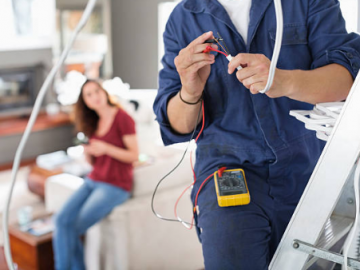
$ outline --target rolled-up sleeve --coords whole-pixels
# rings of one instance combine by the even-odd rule
[[[334,63],[344,66],[351,74],[353,78],[355,78],[360,68],[360,55],[359,51],[360,47],[360,35],[353,33],[347,33],[345,26],[345,22],[342,16],[339,2],[336,0],[311,0],[309,3],[308,30],[309,32],[308,37],[309,45],[313,59],[311,68],[313,69]]]
[[[167,114],[167,105],[169,100],[178,93],[181,88],[181,82],[174,63],[175,58],[181,49],[179,46],[179,42],[177,42],[175,32],[172,26],[172,21],[170,17],[163,35],[165,52],[162,61],[163,68],[159,74],[159,86],[158,93],[153,106],[154,111],[156,115],[156,119],[160,125],[160,129],[163,142],[166,145],[182,142],[189,141],[191,138],[192,133],[186,134],[180,134],[172,129]]]

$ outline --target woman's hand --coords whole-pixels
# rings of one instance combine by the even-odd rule
[[[231,60],[228,66],[228,71],[230,75],[237,69],[235,68],[241,65],[244,68],[236,72],[236,75],[239,81],[253,94],[258,94],[261,90],[265,89],[268,79],[271,61],[267,57],[261,54],[244,54],[239,54]],[[276,69],[274,78],[273,83],[269,91],[265,93],[270,97],[273,98],[284,96],[288,96],[291,89],[291,77],[286,75],[283,70]]]
[[[198,101],[201,96],[206,82],[210,74],[211,69],[210,65],[214,63],[215,59],[214,55],[207,53],[203,53],[203,52],[207,46],[211,45],[203,42],[214,37],[211,31],[200,36],[194,40],[185,48],[180,51],[174,62],[181,81],[182,87],[181,91],[182,96],[186,101],[190,102],[194,102]],[[216,45],[212,44],[211,47],[218,49]]]
[[[100,140],[95,139],[91,139],[89,145],[84,145],[84,150],[85,154],[91,155],[96,157],[104,155],[107,153],[108,145],[108,144]]]

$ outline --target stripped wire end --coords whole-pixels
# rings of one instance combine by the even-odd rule
[[[219,45],[227,55],[230,55],[228,47],[227,47],[225,42],[223,38],[221,36],[219,32],[218,31],[219,40],[221,40],[224,45],[224,47],[218,42]]]

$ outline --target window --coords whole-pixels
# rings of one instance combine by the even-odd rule
[[[85,26],[79,34],[65,63],[63,71],[66,73],[73,70],[80,72],[91,78],[99,78],[102,72],[101,68],[106,54],[108,50],[107,37],[104,33],[102,10],[101,8],[95,8]],[[55,57],[58,57],[70,40],[83,14],[83,10],[62,9],[57,11],[57,41],[54,50]]]

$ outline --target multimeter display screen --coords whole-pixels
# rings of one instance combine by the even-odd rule
[[[220,196],[232,195],[243,194],[247,193],[247,190],[245,182],[244,177],[241,171],[233,171],[229,172],[223,172],[221,179],[219,176],[217,183],[218,182]]]

